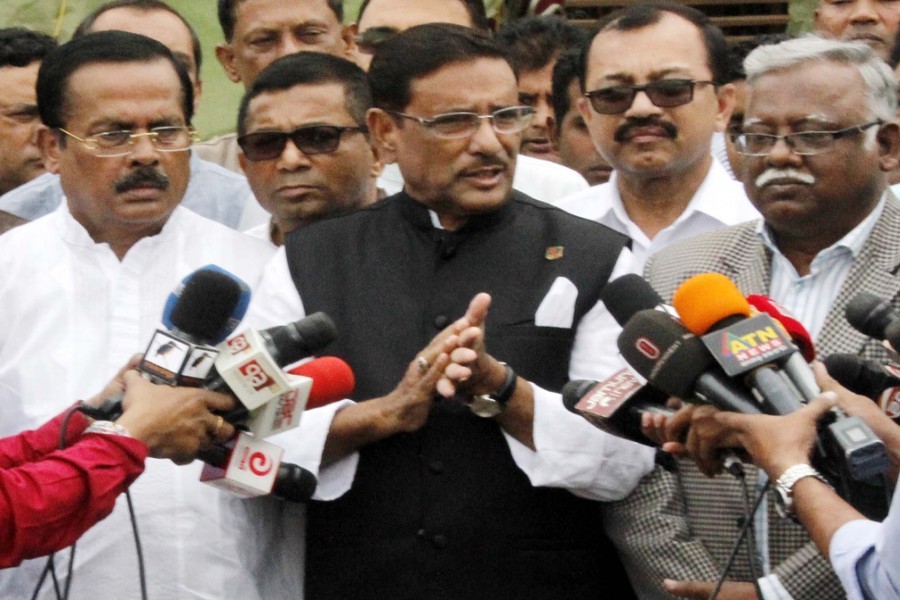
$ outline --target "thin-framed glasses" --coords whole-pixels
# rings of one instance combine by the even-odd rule
[[[282,155],[288,139],[302,152],[307,155],[312,155],[330,153],[337,150],[343,134],[350,132],[366,133],[369,129],[365,126],[308,125],[296,129],[290,132],[270,131],[263,131],[247,134],[238,138],[238,143],[247,159],[253,161],[261,161],[275,159]]]
[[[415,121],[431,131],[438,137],[447,139],[464,138],[472,135],[479,129],[481,120],[488,119],[495,133],[504,134],[511,134],[519,132],[526,128],[532,121],[536,112],[535,107],[525,106],[514,106],[497,110],[490,114],[482,115],[472,112],[459,112],[439,114],[431,118],[425,118],[390,110],[385,111],[395,116]]]
[[[664,79],[641,85],[616,85],[597,89],[589,91],[584,94],[589,100],[594,111],[600,114],[620,114],[628,110],[632,105],[637,93],[642,91],[646,94],[653,105],[662,108],[670,108],[686,104],[692,101],[694,94],[694,90],[697,85],[715,85],[714,81],[704,80],[676,79]]]
[[[764,156],[769,154],[779,140],[784,140],[794,153],[804,156],[815,155],[830,150],[836,140],[861,133],[874,126],[881,125],[883,121],[878,119],[868,122],[833,131],[809,131],[799,132],[782,135],[758,133],[735,132],[730,134],[737,152],[746,156]]]
[[[132,152],[136,138],[143,137],[148,137],[156,149],[161,152],[176,152],[188,150],[200,138],[195,130],[188,126],[163,126],[153,128],[145,132],[136,133],[129,130],[114,131],[99,133],[86,138],[81,138],[62,128],[57,129],[80,143],[97,157],[115,157],[126,156]]]

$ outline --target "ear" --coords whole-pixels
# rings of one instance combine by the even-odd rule
[[[879,150],[879,165],[882,171],[889,172],[900,166],[900,125],[895,121],[888,121],[879,128],[876,138]]]
[[[52,174],[59,174],[60,154],[62,150],[60,147],[60,134],[50,129],[45,126],[41,125],[36,133],[36,137],[37,145],[40,150],[43,160],[45,169]]]
[[[240,166],[242,172],[246,173],[246,168],[248,161],[245,156],[242,150],[238,148],[237,156],[238,162]]]
[[[576,106],[579,112],[584,120],[586,124],[589,124],[594,116],[595,113],[590,105],[590,100],[584,96],[580,96],[576,101]]]
[[[240,75],[235,66],[235,55],[234,50],[231,44],[218,44],[215,49],[216,58],[222,66],[228,79],[235,83],[239,83],[241,79]]]
[[[358,51],[355,39],[357,32],[357,26],[355,23],[343,27],[341,35],[345,46],[344,57],[353,62]]]
[[[372,164],[370,173],[372,177],[377,179],[383,171],[385,163],[375,143],[370,143],[370,146],[372,154]]]
[[[392,116],[381,109],[377,108],[371,108],[367,113],[366,118],[366,122],[372,137],[372,141],[376,154],[383,165],[396,162],[396,151],[398,140],[398,131],[399,125]]]
[[[200,98],[202,94],[203,86],[203,82],[198,79],[194,86],[194,113],[196,114],[199,107],[200,102]]]
[[[736,97],[735,86],[729,83],[718,87],[716,94],[717,100],[717,107],[715,123],[715,132],[723,132],[726,130],[735,107]]]

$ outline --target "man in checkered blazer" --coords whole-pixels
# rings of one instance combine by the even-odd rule
[[[718,272],[730,277],[744,294],[766,294],[788,307],[808,328],[822,357],[842,351],[885,362],[888,356],[879,343],[854,330],[844,319],[844,307],[856,294],[867,291],[900,304],[900,202],[888,191],[885,173],[899,164],[900,128],[893,121],[896,104],[896,84],[890,69],[862,45],[808,37],[759,48],[745,61],[750,93],[742,134],[735,141],[745,157],[743,179],[747,194],[765,219],[705,234],[668,248],[650,260],[645,275],[661,296],[668,299],[683,281],[699,273]],[[746,464],[746,491],[731,474],[706,479],[691,461],[681,460],[675,474],[656,469],[629,498],[607,508],[607,526],[644,598],[708,597],[725,564],[745,517],[743,495],[752,503],[759,490],[758,470]],[[772,493],[755,520],[757,552],[762,571],[754,578],[744,543],[719,598],[787,598],[817,600],[845,597],[839,582],[802,527],[776,515]]]

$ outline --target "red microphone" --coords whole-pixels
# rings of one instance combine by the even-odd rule
[[[809,333],[802,323],[793,316],[786,308],[767,296],[754,294],[747,296],[747,301],[755,308],[761,312],[765,312],[778,321],[784,328],[806,361],[811,363],[816,357],[815,348]]]
[[[288,371],[290,374],[308,377],[312,380],[312,386],[306,404],[306,409],[316,408],[347,397],[351,394],[355,386],[355,376],[349,365],[341,359],[336,357],[326,356],[309,361]]]

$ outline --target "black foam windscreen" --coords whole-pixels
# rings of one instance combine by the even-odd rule
[[[889,301],[867,292],[863,292],[856,295],[847,305],[845,309],[845,316],[848,322],[857,330],[869,337],[881,340],[885,338],[885,330],[891,322],[896,320],[900,316]]]
[[[241,284],[229,275],[215,270],[202,269],[195,272],[187,282],[171,312],[171,322],[181,332],[208,343],[213,340],[217,340],[220,334],[234,314],[240,302],[242,291]]]
[[[843,386],[855,393],[872,398],[876,398],[886,389],[900,385],[900,378],[896,375],[889,373],[884,367],[873,361],[863,359],[856,355],[850,354],[834,354],[825,358],[823,362],[830,376]]]
[[[700,375],[712,367],[713,359],[701,340],[693,335],[666,313],[654,310],[640,310],[626,324],[617,341],[620,352],[629,364],[654,387],[670,395],[689,399],[693,394],[693,384]]]
[[[588,380],[573,380],[566,383],[563,387],[561,393],[564,406],[570,411],[576,414],[580,414],[575,406],[591,388],[598,384],[598,381]]]
[[[337,327],[329,316],[323,312],[318,312],[286,325],[275,327],[260,331],[261,335],[269,341],[273,357],[278,364],[282,366],[288,365],[321,351],[338,337]]]
[[[634,314],[641,310],[651,309],[664,303],[662,299],[646,280],[635,274],[627,274],[609,282],[602,291],[600,297],[607,309],[619,324],[623,327]]]

